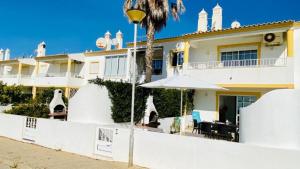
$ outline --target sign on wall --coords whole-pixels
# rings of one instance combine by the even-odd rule
[[[109,157],[112,157],[112,150],[113,136],[113,132],[114,130],[110,128],[105,128],[99,127],[98,129],[97,127],[96,134],[95,151],[95,154],[101,155]]]

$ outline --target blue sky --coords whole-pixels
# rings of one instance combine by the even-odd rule
[[[95,45],[95,40],[102,35],[108,30],[114,35],[119,29],[124,33],[125,42],[132,41],[133,37],[133,25],[129,24],[127,19],[124,15],[122,9],[123,0],[47,0],[0,0],[0,16],[1,20],[0,25],[0,48],[10,48],[13,56],[32,55],[38,43],[44,40],[47,44],[47,54],[53,54],[67,52],[81,52],[87,49],[98,50]],[[155,38],[175,36],[196,31],[197,25],[198,14],[202,8],[205,8],[211,18],[212,9],[218,1],[223,8],[224,27],[229,27],[232,21],[237,20],[243,25],[283,20],[287,19],[300,20],[300,12],[297,10],[300,4],[299,0],[286,0],[284,1],[270,0],[184,0],[187,10],[181,17],[180,22],[174,22],[170,16],[167,27],[156,36]],[[145,33],[144,30],[139,30],[139,36],[143,37]]]

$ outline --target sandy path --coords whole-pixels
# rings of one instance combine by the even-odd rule
[[[13,168],[20,169],[127,169],[127,163],[112,162],[108,161],[96,160],[81,156],[45,148],[38,146],[30,144],[23,143],[12,140],[6,138],[0,137],[0,169],[9,169]],[[140,167],[135,167],[137,169]]]

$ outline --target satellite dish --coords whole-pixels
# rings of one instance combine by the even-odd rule
[[[233,23],[232,21],[231,28],[237,28],[241,27],[241,26],[240,22],[236,21],[234,21]]]
[[[107,46],[106,39],[104,38],[98,38],[96,41],[96,46],[99,48],[105,48]]]
[[[117,44],[118,46],[118,41],[115,37],[115,39],[112,39],[112,45],[116,46]]]

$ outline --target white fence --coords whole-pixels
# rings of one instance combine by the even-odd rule
[[[150,132],[138,129],[135,129],[134,163],[140,166],[157,169],[242,169],[251,169],[255,168],[264,169],[290,169],[299,168],[300,164],[299,158],[300,151],[296,150],[279,149],[254,146],[249,145],[191,137]],[[46,147],[51,148],[99,159],[103,158],[116,161],[127,162],[128,156],[129,130],[125,128],[103,126],[95,124],[86,124],[60,121],[45,119],[36,119],[36,126],[34,144]],[[29,126],[26,122],[26,117],[12,115],[0,114],[0,136],[11,138],[17,140],[24,141],[22,133],[24,125],[30,127],[35,126],[35,120],[29,120]],[[96,149],[100,140],[102,145],[108,146],[105,148]],[[103,152],[109,153],[107,156]]]
[[[250,67],[278,67],[287,66],[287,58],[267,58],[265,59],[254,59],[238,60],[234,60],[218,61],[198,62],[192,62],[187,65],[187,69],[212,69],[231,68]]]

